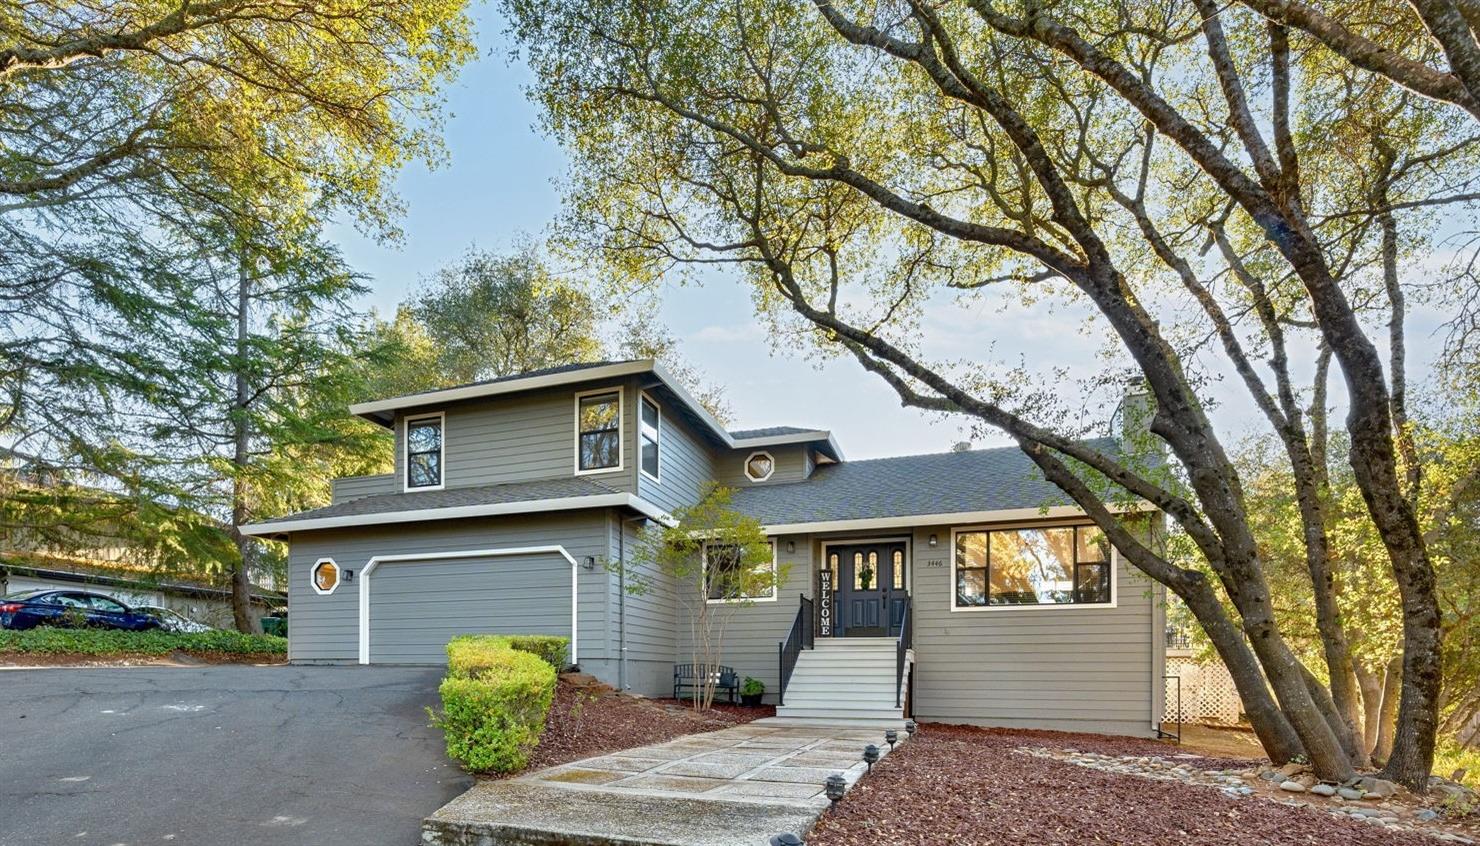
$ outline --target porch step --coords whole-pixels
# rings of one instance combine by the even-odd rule
[[[777,708],[776,718],[808,725],[853,726],[871,728],[899,728],[903,723],[903,710],[896,705],[897,639],[892,638],[826,638],[817,640],[815,648],[800,652],[784,696],[785,703]],[[913,662],[913,652],[907,654],[907,661]]]

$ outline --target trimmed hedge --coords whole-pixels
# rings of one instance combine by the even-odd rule
[[[286,655],[288,639],[267,635],[247,635],[235,631],[221,630],[199,633],[180,633],[155,630],[139,632],[90,628],[37,627],[29,630],[0,630],[0,654],[60,654],[94,656],[129,655],[167,655],[173,652],[243,655]]]
[[[450,665],[461,663],[465,666],[474,666],[484,652],[491,649],[510,649],[535,655],[558,671],[568,665],[569,638],[543,635],[464,635],[453,638],[447,645]]]
[[[434,725],[443,731],[448,755],[475,772],[514,772],[524,768],[543,731],[556,688],[556,664],[533,651],[514,646],[538,647],[546,654],[555,654],[562,660],[565,652],[564,638],[532,638],[497,636],[460,636],[447,645],[449,671],[439,688],[443,713],[433,715]],[[558,653],[554,652],[553,640],[561,641]]]

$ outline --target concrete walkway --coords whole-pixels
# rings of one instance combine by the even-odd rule
[[[767,720],[588,759],[502,781],[482,782],[425,820],[422,841],[430,846],[554,846],[763,846],[771,836],[784,832],[806,835],[828,804],[822,785],[829,775],[842,772],[851,787],[866,771],[861,750],[871,742],[888,754],[882,731],[853,728],[791,727]]]

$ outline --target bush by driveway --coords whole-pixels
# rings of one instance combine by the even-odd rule
[[[27,630],[0,630],[0,663],[8,656],[76,656],[91,657],[164,656],[179,652],[206,658],[229,657],[280,660],[286,657],[287,639],[268,635],[248,635],[233,631],[219,630],[197,633],[182,633],[154,630],[137,632],[106,629],[40,627]]]
[[[473,780],[445,758],[440,733],[430,727],[425,708],[435,704],[440,668],[255,666],[225,665],[190,668],[0,670],[0,846],[60,843],[187,843],[196,846],[320,846],[324,844],[413,844],[418,842],[421,819],[470,786]]]

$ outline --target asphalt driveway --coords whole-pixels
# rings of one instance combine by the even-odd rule
[[[418,844],[421,819],[470,786],[473,781],[445,758],[439,732],[429,727],[425,706],[435,704],[440,670],[431,668],[214,666],[198,668],[0,670],[0,846],[43,844],[188,844],[202,846],[381,844]]]

